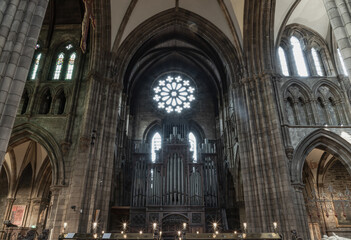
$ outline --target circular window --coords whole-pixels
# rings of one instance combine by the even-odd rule
[[[189,79],[185,79],[179,75],[175,77],[170,75],[166,75],[161,78],[154,83],[153,89],[154,95],[153,100],[157,102],[158,109],[164,109],[168,113],[176,112],[177,113],[181,113],[185,109],[189,109],[191,106],[191,102],[195,100],[195,95],[194,97],[195,89],[194,85]]]

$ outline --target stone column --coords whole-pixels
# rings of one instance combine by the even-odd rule
[[[349,74],[349,80],[351,76],[351,44],[350,40],[351,34],[351,18],[350,13],[347,7],[345,0],[323,0],[335,37],[347,70]]]
[[[65,196],[60,196],[60,195],[62,191],[62,186],[51,186],[50,189],[52,193],[51,199],[49,205],[49,210],[50,212],[48,216],[47,222],[47,226],[46,228],[50,230],[50,239],[57,239],[63,228],[63,219],[62,221],[63,212],[64,200]]]
[[[295,194],[295,204],[297,212],[296,213],[301,221],[298,222],[300,231],[298,233],[301,238],[302,236],[302,239],[310,239],[308,225],[305,202],[303,195],[304,184],[300,183],[292,183],[293,188],[294,186]],[[300,230],[302,229],[303,231]]]
[[[0,167],[5,154],[20,101],[32,59],[47,6],[49,0],[2,0],[0,3]]]

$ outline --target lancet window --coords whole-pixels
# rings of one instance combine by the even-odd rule
[[[62,49],[60,49],[55,60],[53,68],[53,77],[52,75],[53,80],[71,80],[73,77],[73,75],[76,63],[77,55],[76,51],[72,44],[68,44]]]

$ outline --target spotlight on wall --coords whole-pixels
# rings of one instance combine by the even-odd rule
[[[76,206],[74,205],[70,207],[72,208],[71,209],[74,211],[76,211]]]

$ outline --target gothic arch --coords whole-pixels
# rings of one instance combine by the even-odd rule
[[[226,81],[220,82],[221,79],[227,80],[243,71],[243,65],[241,48],[235,48],[226,36],[216,27],[210,22],[196,14],[181,8],[176,13],[173,9],[167,10],[155,15],[139,25],[123,42],[118,48],[117,44],[113,46],[113,53],[117,55],[121,66],[117,74],[116,78],[121,84],[124,80],[124,85],[130,85],[131,79],[127,79],[127,72],[129,67],[135,58],[141,57],[138,53],[141,49],[147,47],[152,48],[152,46],[145,46],[149,44],[153,45],[158,44],[149,36],[158,36],[162,35],[169,36],[170,31],[174,33],[174,29],[177,33],[181,33],[184,39],[192,39],[188,36],[192,35],[193,43],[201,44],[207,53],[207,57],[211,56],[211,60],[215,63],[218,71],[222,76],[217,77],[217,86],[221,86],[219,89],[228,84]],[[189,22],[195,23],[198,27],[194,39],[194,32],[188,29]],[[177,27],[169,29],[170,25]],[[215,38],[212,36],[218,36]],[[148,43],[143,45],[143,43]]]
[[[294,79],[292,79],[285,83],[282,87],[283,95],[284,99],[286,98],[287,94],[288,91],[290,87],[294,86],[298,87],[298,88],[300,92],[304,97],[306,101],[309,100],[311,100],[312,96],[312,93],[308,85],[301,81]],[[300,96],[292,96],[297,99]]]
[[[145,130],[143,134],[143,139],[146,143],[147,142],[151,143],[151,141],[153,134],[157,132],[157,131],[160,132],[161,137],[163,138],[161,130],[161,125],[160,121],[156,120],[149,124],[149,125]]]
[[[323,79],[319,81],[312,87],[312,91],[315,96],[317,96],[319,88],[324,85],[328,87],[335,98],[340,99],[341,99],[343,95],[342,94],[339,86],[338,86],[334,83],[329,80]]]
[[[302,183],[302,178],[303,166],[306,158],[309,153],[315,148],[319,148],[327,151],[337,157],[342,161],[344,161],[345,166],[350,174],[351,176],[351,162],[345,160],[351,158],[351,146],[349,142],[342,138],[338,135],[332,132],[322,129],[320,129],[313,132],[302,140],[299,144],[294,151],[294,153],[291,165],[291,179],[293,183]]]
[[[9,142],[9,147],[16,144],[24,139],[30,139],[35,141],[42,145],[46,150],[48,154],[52,168],[52,185],[65,185],[64,157],[60,146],[51,134],[44,129],[38,126],[32,124],[26,123],[25,124],[16,126],[13,129],[11,138]]]

